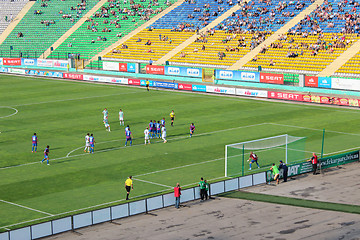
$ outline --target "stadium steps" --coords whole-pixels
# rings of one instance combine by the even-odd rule
[[[101,0],[89,11],[74,25],[64,34],[50,47],[46,50],[45,51],[39,58],[43,58],[46,59],[51,53],[51,48],[52,46],[54,50],[60,46],[69,36],[73,33],[89,18],[102,6],[108,1],[106,0]]]
[[[131,38],[154,23],[159,19],[177,7],[181,5],[184,1],[185,0],[179,0],[163,11],[157,15],[153,17],[148,21],[137,28],[133,31],[122,38],[118,41],[106,48],[102,51],[91,58],[89,62],[95,61],[98,60],[98,57],[102,57],[107,54],[111,52],[111,51],[119,46],[124,43]]]
[[[7,27],[2,33],[0,36],[0,46],[4,41],[10,34],[16,26],[20,23],[22,19],[26,14],[32,7],[36,2],[34,1],[29,1],[22,9],[14,19]]]
[[[180,52],[195,41],[199,35],[195,34],[189,38],[181,44],[165,55],[157,61],[156,60],[155,64],[160,65],[165,64],[165,62]],[[229,17],[230,17],[233,12],[235,12],[241,8],[241,6],[239,5],[235,5],[234,7],[230,8],[230,9],[208,25],[200,30],[199,32],[202,33],[209,29],[214,28],[220,23]]]
[[[320,5],[325,1],[323,0],[316,0],[316,1],[291,20],[282,27],[254,49],[247,54],[234,64],[227,69],[230,70],[235,70],[239,69],[244,66],[247,62],[251,61],[256,55],[258,55],[261,50],[264,46],[268,46],[272,43],[277,40],[279,35],[285,34],[293,27],[304,18],[304,17],[312,12]]]
[[[355,43],[332,62],[322,71],[317,75],[320,77],[324,77],[331,76],[360,51],[360,41],[358,41]]]

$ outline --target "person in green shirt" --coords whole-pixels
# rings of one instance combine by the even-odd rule
[[[204,180],[205,186],[205,200],[209,199],[208,198],[209,184],[206,179]]]
[[[271,170],[274,177],[274,180],[276,180],[276,184],[279,184],[279,170],[277,166],[273,163],[271,168],[269,169]]]
[[[206,188],[205,182],[202,176],[201,179],[201,180],[198,185],[200,188],[200,197],[202,201],[204,200]]]

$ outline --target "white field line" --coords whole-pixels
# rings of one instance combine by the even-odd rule
[[[113,96],[122,95],[124,95],[138,93],[140,92],[128,92],[126,93],[121,93],[115,94],[103,95],[91,96],[79,98],[67,99],[62,99],[50,101],[39,102],[35,103],[29,103],[25,104],[11,105],[15,107],[22,106],[36,105],[41,104],[53,103],[57,102],[74,101],[88,99],[97,98]]]
[[[17,206],[23,208],[34,211],[47,215],[51,216],[55,216],[54,215],[46,212],[35,209],[28,207],[18,204],[10,202],[0,199],[0,203],[1,202]]]
[[[140,179],[138,178],[133,177],[134,180],[137,180],[143,182],[152,184],[157,185],[164,187],[170,188],[172,187],[168,185],[164,185],[162,184],[149,181]]]
[[[5,118],[10,117],[17,114],[18,112],[19,111],[15,108],[7,106],[0,106],[0,108],[8,108],[16,111],[14,112],[16,113],[13,113],[9,115],[5,116],[1,116],[0,118]]]

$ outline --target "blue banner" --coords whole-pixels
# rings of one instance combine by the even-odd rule
[[[37,66],[37,59],[33,59],[21,58],[21,65],[24,66]]]
[[[178,83],[164,82],[157,81],[153,81],[153,86],[156,87],[167,88],[174,89],[178,89]]]
[[[215,76],[217,79],[232,80],[243,81],[256,82],[260,82],[260,73],[258,72],[251,72],[237,71],[225,70],[221,70],[217,69],[215,72]]]
[[[135,63],[127,63],[127,72],[135,73],[136,71],[136,67]]]
[[[0,72],[8,72],[8,68],[4,67],[0,67]]]
[[[202,78],[202,69],[200,68],[195,68],[179,67],[169,66],[165,66],[165,75],[177,76],[181,76],[192,77]]]
[[[329,77],[318,77],[318,87],[325,88],[331,88],[331,78]]]
[[[141,80],[140,83],[141,86],[146,86],[146,80]],[[149,86],[153,87],[151,86],[153,86],[153,81],[149,80]]]
[[[206,85],[192,85],[192,90],[195,91],[202,92],[206,92]]]
[[[36,70],[26,70],[25,73],[29,75],[44,76],[60,78],[63,78],[63,73],[59,72],[42,71]]]

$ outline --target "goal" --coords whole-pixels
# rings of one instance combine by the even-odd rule
[[[247,161],[252,151],[258,156],[258,163],[261,169],[268,169],[274,162],[277,166],[280,160],[286,163],[292,163],[305,160],[305,143],[306,137],[298,137],[285,134],[276,136],[259,139],[227,145],[225,147],[225,177],[243,176],[249,173],[253,173],[258,167],[254,162],[251,167],[253,168],[249,169],[251,163]]]

